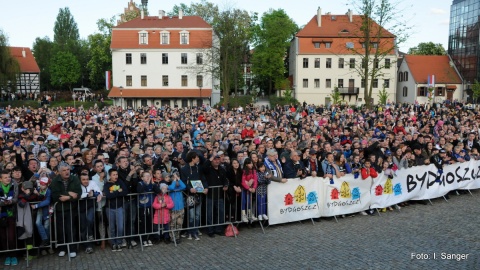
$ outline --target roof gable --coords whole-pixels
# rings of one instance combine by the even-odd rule
[[[450,58],[446,55],[439,56],[433,55],[405,55],[404,62],[408,67],[410,71],[411,75],[416,83],[428,83],[428,75],[435,75],[435,83],[440,84],[461,84],[462,80],[461,78],[453,66],[450,65]]]
[[[298,37],[357,37],[357,38],[361,36],[360,27],[362,23],[362,16],[358,15],[352,15],[352,22],[350,22],[348,15],[332,15],[321,15],[321,27],[318,26],[317,18],[316,14],[296,35]],[[395,36],[387,30],[382,28],[381,37],[390,38],[394,38]],[[372,33],[376,34],[375,29],[378,29],[379,25],[375,22],[373,22]]]
[[[40,71],[32,52],[30,48],[22,47],[9,47],[11,55],[18,61],[20,67],[20,71],[23,73],[39,73]],[[25,51],[25,58],[23,55],[23,51]]]

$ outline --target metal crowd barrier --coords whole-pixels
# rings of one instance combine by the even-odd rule
[[[41,209],[32,209],[31,206],[40,203],[36,201],[34,202],[26,202],[22,208],[18,203],[12,206],[16,208],[13,212],[13,216],[9,217],[0,217],[0,253],[12,253],[17,254],[23,251],[26,251],[25,258],[28,268],[31,259],[35,258],[35,249],[38,256],[42,255],[41,249],[50,249],[51,247],[50,241],[44,242],[49,244],[42,246],[42,241],[38,232],[37,223],[37,216],[40,220],[42,225],[46,225],[43,231],[47,236],[51,235],[50,217],[48,217],[44,220],[42,220]],[[23,257],[13,256],[7,256],[8,257],[16,257],[19,264]]]
[[[165,199],[151,192],[130,194],[119,198],[110,204],[104,203],[105,197],[99,203],[95,198],[83,199],[76,201],[64,203],[56,203],[53,208],[53,218],[55,222],[54,239],[50,241],[70,258],[69,254],[77,251],[77,246],[83,247],[88,254],[87,249],[93,250],[93,246],[95,242],[105,248],[105,241],[110,242],[111,247],[129,248],[139,245],[143,249],[161,241],[172,242],[177,245],[182,233],[184,237],[189,237],[193,240],[201,236],[199,229],[205,228],[208,234],[218,234],[224,235],[226,227],[243,222],[252,222],[257,221],[256,195],[243,190],[241,194],[230,190],[223,190],[222,186],[208,187],[208,194],[199,194],[196,203],[189,206],[187,196],[192,195],[181,191],[169,192],[170,198],[174,192],[183,196],[184,207],[176,211],[168,210],[168,216],[163,208],[155,209],[159,205],[154,201]]]

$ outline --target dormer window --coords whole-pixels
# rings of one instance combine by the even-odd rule
[[[170,37],[170,33],[167,31],[161,31],[160,34],[160,44],[164,45],[168,45],[169,43]]]
[[[139,44],[142,45],[147,45],[148,43],[148,32],[146,31],[140,31],[139,34]]]
[[[189,44],[189,32],[187,31],[181,31],[180,34],[180,44],[185,45]]]

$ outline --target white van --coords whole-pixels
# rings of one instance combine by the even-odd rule
[[[73,88],[73,90],[72,90],[74,94],[79,95],[79,94],[92,95],[92,92],[90,88],[83,87],[81,88]]]

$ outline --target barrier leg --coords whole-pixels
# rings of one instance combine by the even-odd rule
[[[334,214],[334,218],[336,222],[337,224],[338,222],[338,220],[336,216]]]
[[[67,244],[67,254],[66,254],[70,263],[71,260],[70,253],[70,244]]]
[[[379,216],[381,216],[380,212],[378,208],[376,208],[376,210]]]
[[[467,190],[472,197],[473,195],[470,189],[467,189]]]
[[[237,238],[237,233],[236,235],[233,223],[229,223],[231,224],[226,226],[232,226],[232,230],[234,234],[234,237]],[[262,225],[262,229],[263,231],[263,227]],[[263,233],[265,233],[264,230]],[[260,223],[261,225],[261,222]]]

